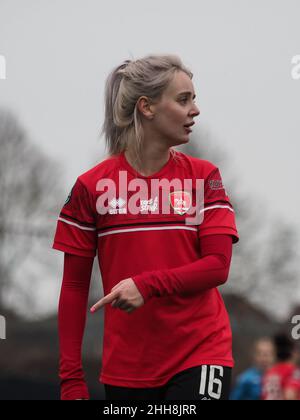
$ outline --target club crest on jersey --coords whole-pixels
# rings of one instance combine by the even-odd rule
[[[189,192],[181,191],[176,191],[169,194],[169,200],[171,205],[176,213],[182,215],[184,214],[190,209],[192,202],[191,194]]]

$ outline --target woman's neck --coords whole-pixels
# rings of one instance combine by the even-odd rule
[[[155,173],[160,171],[163,167],[168,161],[170,157],[170,149],[162,150],[142,150],[140,157],[140,163],[137,159],[134,153],[131,150],[127,149],[125,151],[125,156],[129,164],[143,176],[150,176]]]

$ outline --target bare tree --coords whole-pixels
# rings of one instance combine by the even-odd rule
[[[30,258],[34,267],[41,266],[44,271],[49,270],[46,248],[48,248],[53,232],[53,215],[57,214],[63,195],[60,187],[57,182],[57,175],[59,171],[57,164],[44,155],[28,138],[27,134],[11,111],[0,109],[0,308],[6,306],[6,295],[13,290],[15,296],[26,300],[29,307],[34,304],[34,282],[41,279],[34,278],[34,274],[30,279],[24,279],[23,283],[18,285],[14,283],[15,272],[22,270],[24,262]]]

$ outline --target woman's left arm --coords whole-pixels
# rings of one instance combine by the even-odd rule
[[[232,236],[223,234],[206,235],[200,238],[201,258],[189,264],[174,268],[145,272],[132,278],[143,297],[145,302],[153,296],[165,296],[175,294],[188,294],[201,293],[224,284],[227,280],[229,272],[232,253]]]
[[[232,236],[225,234],[215,234],[200,237],[201,257],[194,262],[176,268],[144,272],[131,278],[125,279],[114,286],[110,293],[101,299],[91,308],[91,312],[95,312],[105,305],[111,303],[113,307],[122,309],[129,313],[146,303],[153,296],[161,297],[176,294],[190,294],[201,293],[224,284],[227,280],[229,272],[232,253]]]

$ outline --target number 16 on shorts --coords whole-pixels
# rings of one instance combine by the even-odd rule
[[[207,365],[203,365],[200,374],[199,393],[203,398],[201,399],[211,399],[216,400],[227,399],[230,390],[231,369],[221,366]]]

